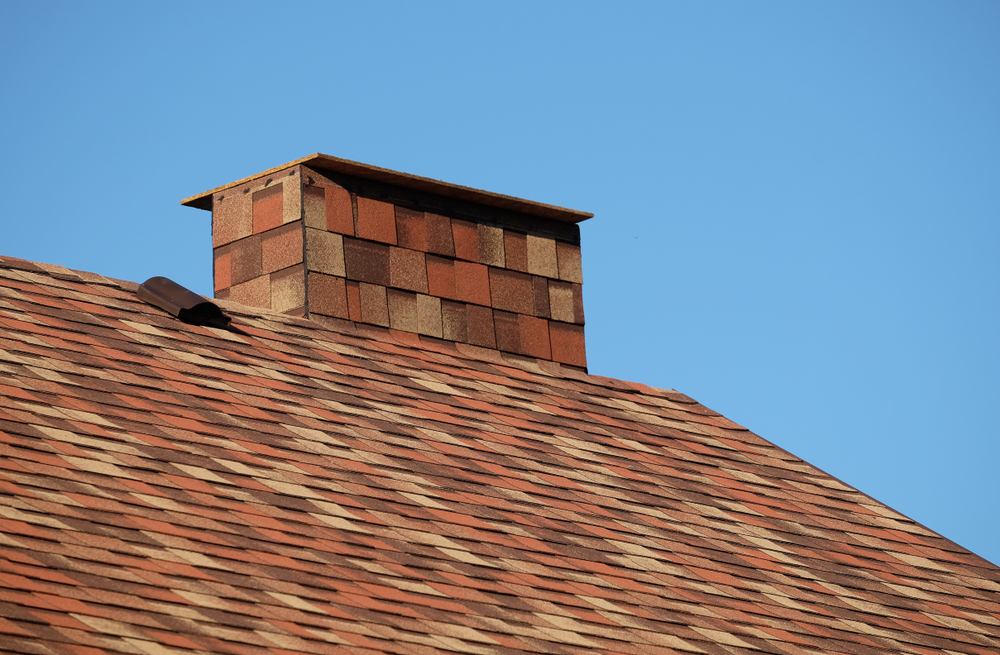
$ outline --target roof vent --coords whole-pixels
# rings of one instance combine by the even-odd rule
[[[223,329],[229,329],[231,320],[218,306],[166,277],[159,276],[151,278],[138,286],[137,297],[147,303],[162,309],[186,323],[194,325],[200,325]]]

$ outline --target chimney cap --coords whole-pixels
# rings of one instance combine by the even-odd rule
[[[346,159],[316,153],[305,157],[182,200],[181,205],[208,210],[212,210],[213,194],[239,185],[251,180],[271,174],[295,165],[302,165],[336,172],[448,197],[570,223],[577,223],[595,216],[590,213],[523,199],[391,170]]]

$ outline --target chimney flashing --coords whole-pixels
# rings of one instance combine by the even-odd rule
[[[350,176],[465,202],[568,223],[578,223],[593,217],[592,213],[580,211],[482,190],[391,170],[319,153],[305,157],[182,200],[182,205],[210,211],[213,209],[213,198],[215,194],[254,180],[274,174],[290,167],[300,165]]]

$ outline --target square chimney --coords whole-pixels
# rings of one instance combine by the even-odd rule
[[[181,201],[184,205],[212,211],[215,297],[328,323],[350,321],[586,368],[579,223],[592,214],[468,188],[319,154],[314,155]]]

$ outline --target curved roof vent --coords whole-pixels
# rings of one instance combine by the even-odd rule
[[[194,325],[200,325],[223,329],[229,329],[231,320],[218,306],[166,277],[159,276],[151,278],[138,286],[137,297],[147,303],[162,309],[186,323]]]

